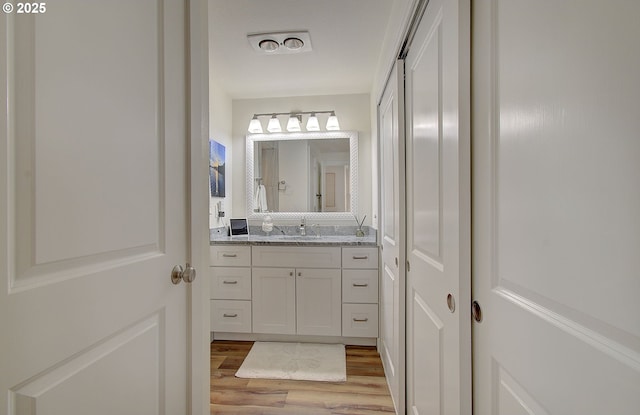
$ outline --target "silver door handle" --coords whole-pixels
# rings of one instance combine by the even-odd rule
[[[196,270],[188,263],[186,263],[186,267],[183,269],[182,265],[177,265],[173,267],[171,274],[171,280],[173,284],[178,285],[183,279],[186,283],[190,283],[194,281],[196,277]]]
[[[368,320],[368,318],[361,319],[353,318],[353,321],[356,322],[367,322]]]
[[[352,283],[353,287],[368,287],[368,284],[361,284],[353,283],[353,285]]]
[[[237,257],[237,254],[231,254],[223,253],[223,255],[221,256],[228,258],[233,258]]]
[[[237,313],[233,314],[225,314],[227,313],[223,314],[223,317],[234,318],[238,316],[238,314]]]
[[[355,260],[363,260],[368,259],[368,256],[367,255],[363,256],[355,256],[355,255],[351,257]]]
[[[223,284],[237,284],[238,282],[237,280],[229,281],[230,280],[227,280],[223,281]]]

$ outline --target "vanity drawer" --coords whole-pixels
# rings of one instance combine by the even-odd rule
[[[378,269],[344,269],[342,275],[342,301],[345,303],[378,303]]]
[[[378,337],[378,304],[343,304],[342,309],[342,335],[346,337]]]
[[[211,300],[211,308],[210,313],[211,319],[211,331],[247,333],[251,333],[251,301],[235,300]]]
[[[210,267],[211,278],[210,291],[210,299],[251,300],[251,268],[237,267]]]
[[[224,266],[228,267],[241,266],[249,267],[251,264],[251,246],[224,245],[214,245],[210,247],[210,265],[215,266]]]
[[[299,247],[277,246],[254,246],[252,250],[252,260],[253,266],[268,267],[316,268],[340,268],[341,252],[339,247]]]
[[[374,269],[378,268],[378,247],[344,247],[342,250],[342,267],[345,268]]]

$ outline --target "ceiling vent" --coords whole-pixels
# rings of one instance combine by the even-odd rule
[[[311,51],[312,47],[310,37],[308,31],[300,31],[298,32],[281,32],[267,33],[249,34],[247,37],[253,49],[262,54],[289,54],[307,52]]]

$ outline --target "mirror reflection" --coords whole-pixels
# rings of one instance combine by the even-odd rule
[[[333,133],[328,139],[324,133],[300,133],[293,135],[282,134],[274,135],[263,134],[248,136],[247,155],[248,173],[252,173],[251,186],[249,205],[249,213],[256,214],[269,212],[292,213],[348,213],[353,211],[354,195],[357,179],[351,165],[353,151],[357,156],[357,139],[354,135]]]
[[[350,181],[350,155],[349,140],[345,138],[333,139],[270,141],[255,141],[254,146],[254,173],[255,177],[254,212],[350,212],[351,186]]]

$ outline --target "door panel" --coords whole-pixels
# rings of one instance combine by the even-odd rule
[[[341,298],[342,287],[341,280],[341,269],[296,269],[296,333],[302,335],[317,335],[340,336],[342,319],[341,312],[342,303]]]
[[[381,319],[380,334],[380,353],[397,413],[404,413],[404,323],[404,259],[405,255],[404,244],[404,158],[403,95],[403,61],[397,61],[394,67],[378,107],[378,117],[380,124],[381,195],[381,223],[382,237],[381,258],[382,266],[380,300],[380,313]]]
[[[640,50],[636,41],[640,32],[634,18],[640,11],[638,2],[570,1],[548,5],[523,1],[495,1],[474,7],[474,98],[474,259],[474,297],[483,306],[484,321],[474,325],[474,409],[481,413],[530,413],[633,414],[640,408],[640,308],[636,297],[640,290],[639,269],[640,227],[636,214],[640,209],[640,145],[636,137],[640,127],[635,102],[639,93]]]
[[[187,285],[173,286],[169,277],[172,267],[187,261],[188,231],[186,160],[185,4],[179,0],[165,3],[149,0],[136,2],[107,2],[59,1],[40,15],[5,14],[6,29],[0,46],[3,105],[0,118],[2,181],[0,188],[0,261],[3,265],[0,322],[2,341],[0,406],[12,413],[182,413],[187,405]],[[105,390],[118,394],[119,399],[106,399]]]
[[[468,131],[469,115],[469,39],[468,34],[470,6],[467,1],[431,0],[428,5],[407,54],[405,66],[405,88],[407,135],[406,161],[407,182],[407,409],[411,414],[471,414],[470,283],[470,172],[469,162],[470,140]]]
[[[296,285],[295,268],[252,268],[252,329],[254,333],[281,334],[296,334]]]

